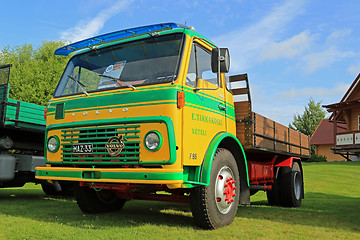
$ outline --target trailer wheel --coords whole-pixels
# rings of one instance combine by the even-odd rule
[[[234,219],[237,212],[240,192],[240,181],[238,168],[234,156],[226,149],[219,148],[216,153],[213,161],[209,186],[202,186],[192,189],[191,196],[191,208],[195,221],[201,228],[208,229],[214,229],[228,225],[233,222]]]
[[[126,200],[117,198],[115,194],[112,191],[104,189],[100,191],[95,191],[93,188],[76,186],[74,191],[76,200],[79,207],[84,213],[100,213],[114,211],[118,211],[122,209],[124,205]]]
[[[300,167],[298,163],[297,162],[293,162],[292,169],[288,168],[285,168],[282,177],[282,184],[280,193],[281,199],[281,204],[286,207],[299,207],[301,204],[303,193],[303,179]]]

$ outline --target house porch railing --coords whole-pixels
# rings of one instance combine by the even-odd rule
[[[360,147],[360,131],[352,131],[354,132],[349,132],[337,133],[336,136],[336,147],[341,147],[355,145],[359,145]]]

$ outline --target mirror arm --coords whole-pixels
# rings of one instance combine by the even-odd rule
[[[218,47],[218,57],[217,61],[218,65],[217,78],[218,86],[220,86],[221,80],[220,75],[221,77],[220,72],[220,59],[221,61],[220,57],[221,57],[220,53],[220,49]]]

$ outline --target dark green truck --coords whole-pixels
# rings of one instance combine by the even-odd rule
[[[60,184],[52,185],[44,181],[35,179],[35,167],[41,166],[45,166],[44,155],[44,135],[46,123],[43,115],[46,107],[9,98],[9,80],[11,64],[0,66],[0,188],[13,187],[22,187],[28,182],[41,183],[45,193],[51,194],[60,189]]]

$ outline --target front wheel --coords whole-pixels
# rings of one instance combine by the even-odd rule
[[[228,225],[233,222],[234,219],[237,212],[240,193],[240,181],[238,168],[234,156],[226,149],[219,148],[216,153],[213,161],[209,186],[201,186],[193,189],[190,196],[191,198],[191,208],[195,221],[201,228],[208,229],[214,229]]]
[[[76,186],[75,191],[74,190],[76,200],[79,207],[84,213],[98,213],[114,211],[118,211],[122,209],[124,205],[126,200],[117,198],[115,194],[112,191],[104,189],[100,191],[96,191],[95,189],[88,187],[84,187]]]

